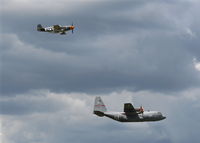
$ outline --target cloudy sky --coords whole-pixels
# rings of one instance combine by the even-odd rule
[[[198,0],[97,0],[23,0],[2,0],[1,4],[0,13],[1,18],[0,23],[0,103],[0,142],[5,143],[83,143],[100,143],[104,142],[117,143],[126,142],[147,143],[186,143],[190,142],[199,143],[200,119],[200,22],[199,16],[200,4]],[[101,96],[107,106],[108,110],[115,111],[123,111],[123,102],[131,102],[136,106],[144,105],[145,109],[161,111],[168,118],[162,121],[150,123],[121,123],[105,118],[99,118],[92,114],[94,100],[95,96]],[[76,27],[73,34],[61,35],[37,32],[35,27],[41,23],[44,27],[56,24],[69,25],[73,22]]]

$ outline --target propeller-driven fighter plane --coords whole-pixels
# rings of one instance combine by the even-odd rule
[[[70,31],[71,30],[73,34],[73,31],[75,27],[72,22],[72,25],[68,26],[55,25],[48,27],[43,28],[41,24],[38,24],[37,27],[37,31],[44,32],[57,33],[63,35],[65,35],[67,31]]]
[[[96,97],[95,100],[94,110],[93,113],[101,117],[105,116],[114,120],[122,122],[138,122],[155,121],[159,121],[164,119],[167,118],[163,116],[161,112],[155,111],[144,111],[144,110],[142,106],[139,108],[134,108],[132,104],[130,103],[125,103],[124,106],[124,112],[107,112],[107,110],[101,98],[100,97]]]

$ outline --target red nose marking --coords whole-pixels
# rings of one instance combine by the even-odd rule
[[[74,26],[71,26],[69,27],[71,31],[72,30],[76,27]]]

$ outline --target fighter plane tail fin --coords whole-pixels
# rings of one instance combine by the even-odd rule
[[[38,23],[37,27],[37,31],[45,31],[45,30],[40,23],[39,25]]]
[[[102,97],[96,97],[95,100],[94,109],[93,113],[96,114],[96,115],[101,117],[104,116],[104,112],[108,111],[107,110],[101,98]]]

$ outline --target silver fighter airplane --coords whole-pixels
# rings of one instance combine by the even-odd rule
[[[70,31],[71,30],[73,34],[73,31],[75,27],[72,22],[72,25],[68,26],[53,25],[53,26],[43,28],[41,24],[38,24],[37,27],[37,31],[42,32],[43,32],[58,33],[62,35],[65,35],[67,31]]]
[[[155,111],[144,111],[144,110],[142,106],[139,108],[134,108],[132,104],[130,103],[125,103],[124,106],[124,112],[107,112],[107,110],[101,98],[100,97],[96,97],[95,100],[94,110],[93,113],[101,117],[105,116],[114,120],[122,122],[138,122],[155,121],[159,121],[164,119],[167,118],[163,116],[161,112]]]

